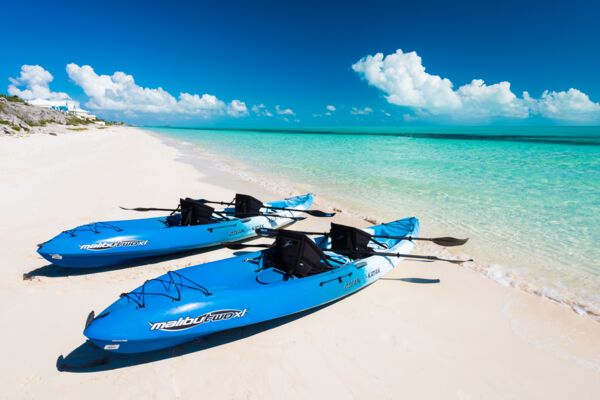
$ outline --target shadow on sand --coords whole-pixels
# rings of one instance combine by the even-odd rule
[[[66,356],[60,355],[56,362],[57,371],[66,372],[81,373],[105,371],[149,363],[196,352],[240,340],[280,326],[313,313],[347,298],[367,288],[363,288],[347,296],[321,306],[292,315],[283,317],[273,320],[221,332],[188,343],[165,349],[135,354],[126,354],[112,353],[101,349],[90,342],[86,341]],[[396,280],[412,283],[422,284],[439,283],[440,279],[406,278],[381,278],[380,280]]]
[[[54,278],[84,275],[100,273],[119,270],[129,268],[133,268],[178,259],[184,257],[206,253],[224,247],[217,246],[164,255],[142,259],[138,261],[111,266],[92,268],[70,268],[57,266],[53,264],[49,264],[35,269],[29,272],[23,274],[23,280],[29,280],[35,277],[47,277]]]
[[[249,337],[254,335],[277,327],[303,317],[330,305],[328,304],[306,311],[274,320],[220,332],[188,343],[165,349],[135,354],[126,354],[112,353],[101,349],[88,341],[79,346],[66,356],[60,355],[57,360],[56,365],[58,371],[80,373],[105,371],[158,361],[169,358],[176,357],[222,345]]]

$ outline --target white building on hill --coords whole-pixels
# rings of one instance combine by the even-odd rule
[[[92,119],[96,119],[96,116],[91,114],[87,111],[80,108],[77,103],[69,100],[52,100],[37,99],[28,101],[29,104],[45,108],[51,108],[65,113],[74,115],[80,118]]]

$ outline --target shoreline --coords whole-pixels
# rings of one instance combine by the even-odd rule
[[[472,270],[493,281],[503,286],[512,288],[544,298],[561,305],[568,307],[574,312],[580,315],[584,315],[600,323],[600,300],[586,299],[584,294],[555,282],[545,280],[543,277],[536,277],[521,273],[518,268],[514,268],[473,256],[457,249],[441,247],[433,244],[420,243],[420,248],[433,255],[455,259],[474,259],[474,262],[464,263],[462,267]],[[175,148],[184,154],[180,160],[195,165],[198,169],[201,163],[205,169],[205,160],[211,160],[210,168],[236,177],[249,184],[257,184],[268,191],[286,196],[298,195],[304,192],[300,185],[283,181],[257,171],[249,171],[249,166],[234,161],[222,154],[216,154],[198,145],[154,131],[150,128],[141,127],[139,128],[157,137],[164,143]],[[371,224],[384,223],[383,219],[376,215],[368,215],[354,211],[350,208],[338,202],[320,196],[315,198],[315,206],[345,214],[352,218],[363,220]]]
[[[596,398],[600,392],[600,325],[595,321],[537,296],[502,286],[474,271],[439,262],[406,261],[368,288],[322,308],[280,320],[223,333],[164,352],[127,356],[108,355],[86,343],[82,331],[89,310],[101,311],[123,293],[167,271],[232,256],[231,250],[217,248],[113,268],[77,272],[53,267],[35,253],[35,243],[43,242],[62,230],[92,221],[139,218],[161,214],[134,215],[117,207],[130,205],[169,206],[181,196],[202,196],[226,199],[245,191],[267,201],[282,197],[264,187],[212,169],[210,163],[195,159],[195,165],[186,163],[190,156],[144,130],[116,126],[110,129],[54,136],[40,135],[23,138],[0,138],[0,187],[7,189],[2,204],[4,225],[0,229],[7,252],[1,268],[0,317],[9,328],[3,333],[6,343],[0,383],[7,398],[34,398],[56,396],[103,398],[177,397],[188,398],[200,394],[213,398],[305,398],[309,396],[344,398],[384,397],[435,398]],[[291,229],[326,230],[331,219],[310,218],[292,225]],[[368,222],[340,213],[333,221],[363,227]],[[428,251],[417,245],[416,254]]]

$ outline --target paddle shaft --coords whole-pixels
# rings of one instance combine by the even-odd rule
[[[260,208],[265,208],[273,210],[291,211],[298,212],[302,212],[310,214],[314,216],[325,216],[330,217],[336,214],[334,213],[327,213],[317,210],[304,210],[287,208],[270,206],[270,205],[262,203],[262,207]],[[210,204],[225,205],[232,205],[235,203],[231,202],[214,201],[206,200],[200,200],[206,203]]]
[[[275,207],[263,204],[261,208],[266,208],[266,209],[287,211],[307,213],[313,216],[322,217],[332,217],[336,213],[326,213],[322,211],[318,210],[305,210]],[[179,208],[173,209],[165,208],[161,208],[149,207],[151,208],[139,207],[133,208],[119,207],[125,210],[132,211],[144,212],[151,211],[167,211],[174,212],[179,211]],[[224,205],[232,205],[232,203],[223,202],[203,201],[204,203]],[[222,212],[230,214],[232,212]]]
[[[469,239],[458,239],[449,237],[431,238],[422,238],[410,236],[397,236],[375,235],[371,235],[371,237],[376,238],[394,239],[403,240],[409,240],[413,241],[417,240],[426,241],[432,241],[438,244],[445,246],[456,246],[464,244]],[[327,233],[317,232],[295,231],[295,232],[308,235],[327,235]],[[271,232],[275,233],[276,230],[265,228],[262,229],[263,232]]]
[[[453,263],[460,263],[469,261],[473,261],[472,259],[466,260],[455,260],[445,259],[434,256],[413,255],[409,254],[395,253],[391,253],[371,251],[356,251],[355,253],[367,255],[385,256],[410,258],[431,260],[438,261],[443,261]],[[352,251],[335,251],[342,254],[345,253],[353,253]]]
[[[180,211],[179,208],[175,209],[157,208],[129,208],[121,207],[122,209],[132,211],[138,211],[142,212],[151,211],[169,211],[173,212]],[[297,217],[287,216],[276,214],[261,213],[257,215],[259,216],[274,217],[281,218],[298,220],[305,219],[302,217]],[[233,214],[230,212],[226,212],[214,212],[221,215],[221,213],[228,214]]]
[[[472,259],[464,260],[457,260],[445,259],[434,256],[415,255],[409,254],[397,253],[393,253],[370,251],[345,251],[337,250],[325,249],[336,253],[343,254],[357,254],[373,256],[400,257],[418,259],[422,259],[434,261],[443,261],[457,264],[465,262],[473,261]],[[245,244],[228,242],[224,242],[222,246],[235,250],[252,247],[267,248],[272,247],[272,244]]]

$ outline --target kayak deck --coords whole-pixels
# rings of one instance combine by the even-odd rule
[[[240,256],[170,272],[147,282],[136,289],[125,294],[91,322],[83,333],[100,347],[119,352],[141,352],[172,346],[223,330],[265,321],[291,314],[322,305],[348,295],[374,282],[389,271],[400,261],[401,257],[375,256],[355,260],[339,255],[334,255],[343,265],[323,273],[301,278],[290,277],[275,267],[263,265],[263,250]],[[419,227],[417,219],[409,218],[365,229],[372,234],[400,236],[417,235]],[[411,240],[377,239],[383,246],[373,244],[372,249],[409,253],[414,244]],[[329,239],[318,238],[316,242],[329,254]]]
[[[99,222],[83,225],[63,232],[41,245],[37,252],[55,265],[74,268],[90,268],[114,265],[150,257],[214,246],[226,241],[233,241],[245,239],[255,235],[254,230],[260,227],[280,227],[294,222],[290,217],[296,216],[294,211],[272,211],[277,217],[258,216],[239,219],[232,216],[210,224],[183,226],[168,226],[166,216],[149,218]],[[309,208],[313,200],[312,193],[266,204],[265,206],[288,208],[303,210]]]

